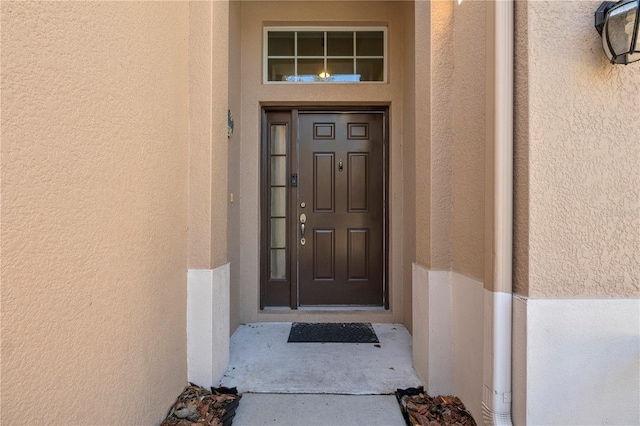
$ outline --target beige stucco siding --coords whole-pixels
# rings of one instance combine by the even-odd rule
[[[485,131],[485,3],[470,1],[459,5],[449,2],[416,2],[416,22],[430,22],[430,26],[416,24],[416,32],[421,31],[420,39],[431,41],[429,46],[416,42],[416,70],[429,70],[430,80],[416,79],[416,180],[416,261],[432,270],[452,270],[482,281],[484,265],[484,187]]]
[[[231,332],[235,330],[241,323],[240,314],[240,282],[238,278],[240,271],[240,231],[241,227],[240,216],[241,199],[240,194],[241,159],[240,150],[242,135],[242,128],[240,124],[242,115],[241,104],[242,106],[241,91],[242,86],[241,69],[241,2],[233,1],[229,5],[229,107],[232,112],[235,124],[233,134],[228,143],[228,173],[229,195],[234,197],[233,203],[229,203],[228,216],[228,235],[227,239],[230,268],[230,318]]]
[[[454,145],[453,132],[453,89],[455,56],[453,52],[454,8],[453,2],[434,2],[430,4],[431,10],[431,50],[431,96],[430,111],[425,112],[431,115],[431,139],[416,142],[430,151],[430,173],[427,179],[415,181],[419,193],[427,194],[430,198],[429,258],[426,264],[420,257],[417,261],[433,270],[447,270],[451,269],[452,227],[452,154]],[[428,191],[422,187],[421,182],[429,182]],[[418,3],[419,7],[424,7],[422,3]]]
[[[415,219],[416,223],[415,246],[416,257],[415,261],[427,267],[431,267],[431,154],[432,126],[436,126],[436,120],[432,120],[432,109],[431,97],[432,82],[438,78],[438,71],[432,63],[432,49],[436,47],[432,39],[430,25],[415,25],[415,69],[417,74],[415,80],[415,148],[415,180],[406,184],[416,186],[415,199]],[[432,21],[432,5],[428,2],[420,1],[415,3],[415,23],[428,23]]]
[[[189,34],[189,114],[190,123],[189,216],[189,268],[214,268],[227,263],[227,235],[228,159],[227,117],[229,92],[229,3],[225,1],[203,2],[196,1],[190,3]]]
[[[404,2],[403,40],[403,131],[402,135],[403,141],[402,151],[403,171],[403,229],[402,233],[403,247],[403,322],[411,333],[412,327],[412,279],[412,264],[415,260],[416,246],[416,147],[415,143],[416,119],[415,111],[416,95],[415,87],[416,83],[416,70],[415,65],[418,61],[415,54],[416,35],[415,20],[415,6],[413,2]]]
[[[211,150],[212,122],[211,112],[212,92],[211,88],[212,70],[211,52],[212,34],[212,2],[194,2],[190,7],[189,27],[189,99],[190,128],[189,159],[189,197],[188,262],[189,268],[211,268],[211,213],[211,171],[213,159]]]
[[[158,424],[186,382],[186,284],[188,137],[188,3],[2,2],[1,106],[2,112],[1,208],[2,218],[1,320],[2,326],[2,424]]]
[[[529,123],[528,52],[528,7],[525,2],[519,1],[515,3],[515,21],[514,30],[515,34],[514,61],[514,139],[513,143],[514,161],[513,203],[514,207],[513,228],[513,292],[523,295],[528,297],[529,261],[529,191]]]
[[[453,144],[451,159],[451,229],[450,238],[452,242],[451,255],[451,267],[454,271],[481,281],[484,276],[484,248],[485,244],[484,225],[484,208],[485,198],[484,189],[486,132],[485,127],[485,45],[486,23],[485,17],[486,1],[467,1],[455,6],[453,30],[455,36],[451,47],[454,57],[452,91],[452,124]]]
[[[593,14],[599,2],[568,1],[564,2],[529,2],[525,17],[520,13],[520,24],[527,24],[528,33],[520,33],[519,46],[525,36],[528,61],[518,60],[519,77],[526,70],[526,78],[519,79],[518,91],[527,90],[529,113],[526,132],[522,131],[525,107],[517,114],[519,155],[516,172],[519,182],[528,180],[528,188],[517,185],[518,203],[528,202],[528,228],[525,217],[518,215],[516,240],[517,256],[528,256],[528,273],[521,259],[517,259],[517,291],[533,297],[623,297],[640,295],[640,171],[638,164],[640,152],[640,68],[635,64],[627,66],[610,66],[603,54],[599,35],[593,27]]]

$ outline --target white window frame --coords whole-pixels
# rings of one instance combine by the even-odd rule
[[[365,84],[387,84],[388,80],[388,27],[384,26],[350,26],[346,27],[340,26],[264,26],[263,31],[263,84],[283,84],[287,85],[298,84],[354,84],[358,85]],[[297,54],[297,45],[293,56],[268,56],[268,34],[270,31],[293,32],[356,32],[378,31],[383,33],[383,81],[360,81],[356,82],[344,81],[268,81],[268,58],[281,59],[295,59],[299,58]],[[327,56],[325,43],[325,51],[323,57],[326,69],[327,59],[361,58],[362,59],[380,59],[380,56],[357,56],[354,48],[354,56]],[[310,57],[302,57],[307,59]]]

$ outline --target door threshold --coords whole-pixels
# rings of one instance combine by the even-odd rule
[[[313,305],[315,306],[299,306],[297,310],[310,311],[385,311],[384,306],[372,306],[350,305],[341,305],[337,306],[335,305],[319,306]]]
[[[385,312],[388,310],[383,306],[370,306],[350,305],[346,305],[334,306],[336,305],[318,306],[301,306],[296,309],[293,309],[289,307],[265,307],[260,312],[265,314],[286,313],[293,313],[297,311],[314,312],[339,311],[343,312],[360,311],[376,311]]]

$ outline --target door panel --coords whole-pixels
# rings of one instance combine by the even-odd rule
[[[383,305],[384,267],[384,214],[383,197],[385,188],[383,115],[378,113],[300,113],[298,117],[298,162],[297,167],[299,182],[296,205],[297,212],[296,221],[304,213],[306,217],[304,239],[302,244],[302,228],[299,227],[297,258],[298,266],[298,297],[300,306],[321,305]]]
[[[347,260],[348,270],[347,280],[367,280],[369,271],[368,265],[369,263],[369,229],[349,229],[348,232]]]
[[[314,212],[334,212],[335,192],[334,169],[334,153],[314,153],[313,178],[313,184]]]
[[[331,229],[314,229],[314,234],[312,240],[314,245],[313,248],[313,257],[317,260],[314,264],[314,271],[313,280],[335,280],[335,230]]]
[[[348,156],[348,200],[348,211],[352,213],[368,213],[368,199],[369,193],[368,189],[369,175],[369,153],[349,153]]]

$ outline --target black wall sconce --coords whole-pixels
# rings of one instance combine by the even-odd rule
[[[617,2],[611,2],[607,1],[602,3],[595,12],[595,26],[602,37],[603,48],[608,59],[614,64],[628,64],[640,60],[640,30],[639,26],[640,16],[640,0],[624,0]]]

